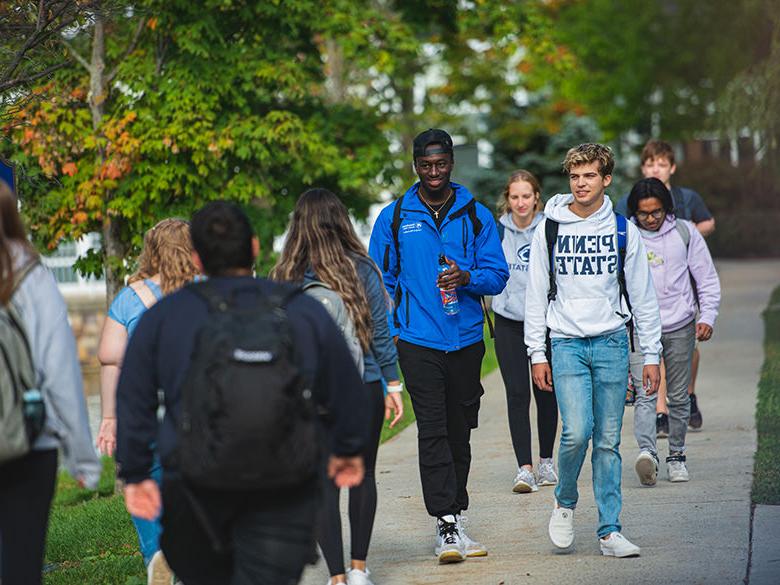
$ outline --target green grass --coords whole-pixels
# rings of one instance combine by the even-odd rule
[[[114,494],[115,467],[112,459],[104,457],[102,475],[97,491],[92,491],[79,488],[75,481],[64,471],[59,474],[57,487],[50,517],[45,562],[47,571],[44,577],[45,585],[71,585],[78,584],[101,585],[140,585],[146,583],[144,566],[138,547],[136,533],[121,497]]]
[[[760,377],[756,413],[756,420],[758,444],[754,464],[754,475],[752,495],[752,501],[756,504],[780,505],[780,286],[774,290],[768,307],[764,313],[765,333],[764,349],[765,359]]]
[[[44,577],[44,585],[142,585],[146,583],[146,574],[138,546],[136,533],[121,497],[114,494],[115,467],[112,459],[104,458],[101,480],[97,492],[79,488],[75,481],[65,472],[60,473],[50,518],[45,562],[47,571]],[[394,429],[383,427],[382,443],[415,421],[414,414],[408,392],[403,393],[405,416]],[[485,338],[486,352],[482,367],[482,376],[486,375],[497,367],[493,343],[486,331]]]

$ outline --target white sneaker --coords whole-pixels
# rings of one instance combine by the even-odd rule
[[[370,571],[366,568],[365,571],[353,568],[347,571],[347,585],[374,585],[372,581],[369,578]]]
[[[600,549],[603,556],[612,556],[620,558],[640,556],[640,547],[633,544],[619,532],[612,532],[605,538],[599,539]]]
[[[673,452],[666,458],[668,478],[670,482],[685,482],[689,481],[689,473],[686,464],[686,457],[684,453],[680,452]]]
[[[571,547],[574,541],[574,509],[559,507],[556,501],[548,526],[548,533],[551,540],[554,545],[559,548],[564,549]]]
[[[158,550],[153,556],[147,568],[147,585],[171,585],[173,581],[173,574],[166,560],[162,551]]]
[[[547,486],[556,485],[558,481],[558,477],[555,471],[552,458],[541,458],[538,468],[538,486]]]
[[[645,486],[652,486],[656,485],[658,468],[658,462],[653,453],[644,450],[639,453],[635,463],[635,470],[639,478],[641,484]]]
[[[465,531],[465,526],[468,522],[468,517],[461,515],[456,515],[456,520],[459,532],[464,545],[467,557],[480,557],[489,555],[487,549],[480,543],[470,538]]]
[[[448,515],[437,519],[437,543],[435,548],[435,552],[440,564],[458,562],[463,562],[466,558],[466,553],[464,543],[461,538],[456,519],[454,515]]]
[[[525,468],[519,468],[516,475],[512,491],[516,493],[529,493],[538,491],[538,486],[533,472]]]

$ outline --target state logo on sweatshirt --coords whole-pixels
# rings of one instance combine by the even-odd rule
[[[528,269],[530,255],[530,251],[531,247],[529,243],[520,247],[517,251],[517,256],[518,262],[508,262],[508,267],[510,270],[527,271]]]

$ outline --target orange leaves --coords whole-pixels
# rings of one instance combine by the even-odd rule
[[[88,220],[88,216],[86,212],[82,211],[78,211],[73,214],[71,221],[72,224],[77,225],[84,223]]]
[[[147,22],[147,27],[153,31],[156,30],[158,23],[158,19],[155,17],[151,17]]]
[[[68,162],[62,165],[61,172],[65,175],[71,176],[71,177],[75,175],[77,171],[77,165],[73,162]]]

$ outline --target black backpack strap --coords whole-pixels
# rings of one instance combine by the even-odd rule
[[[627,219],[619,213],[615,213],[618,251],[618,281],[620,292],[620,296],[625,299],[628,310],[631,317],[628,324],[630,347],[632,352],[635,352],[634,338],[634,334],[633,312],[627,288],[625,272],[625,263],[627,251],[628,237]]]
[[[559,222],[555,221],[550,218],[545,218],[545,237],[547,246],[549,266],[549,281],[548,302],[554,301],[557,296],[557,287],[555,273],[555,265],[554,252],[558,234],[559,226]]]
[[[496,224],[497,229],[500,241],[503,242],[505,235],[505,231],[506,229],[504,225],[499,221],[497,221]]]
[[[397,200],[393,212],[391,227],[393,242],[396,254],[396,267],[395,276],[397,277],[401,269],[401,261],[400,248],[399,235],[401,220],[401,213],[404,195],[401,195]]]
[[[209,307],[209,312],[224,312],[230,307],[230,300],[220,293],[209,280],[199,282],[190,284],[186,287],[206,302]]]

